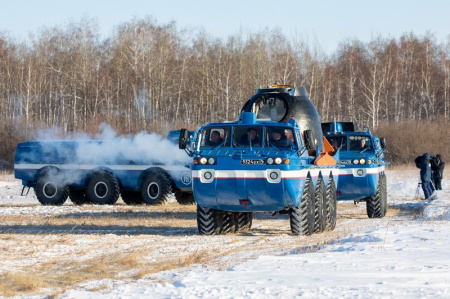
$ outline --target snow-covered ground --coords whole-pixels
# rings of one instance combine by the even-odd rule
[[[123,225],[107,228],[108,233],[99,233],[98,229],[82,227],[82,219],[88,215],[108,214],[115,215],[130,207],[122,205],[111,207],[78,207],[67,203],[61,207],[45,207],[38,205],[32,190],[27,197],[19,197],[20,183],[11,180],[0,183],[0,233],[9,237],[0,239],[0,272],[13,271],[17,268],[32,267],[37,264],[32,253],[22,259],[12,260],[13,255],[4,252],[8,246],[16,246],[19,253],[22,245],[14,237],[15,233],[29,239],[35,246],[40,241],[32,238],[33,232],[37,231],[42,242],[47,242],[56,235],[66,233],[67,229],[54,224],[43,228],[33,220],[71,216],[75,224],[69,225],[73,235],[72,243],[52,246],[45,256],[65,255],[84,248],[85,255],[95,256],[95,242],[100,242],[101,251],[112,250],[109,246],[125,250],[132,246],[150,246],[151,252],[142,252],[143,258],[161,259],[184,252],[200,252],[213,257],[186,266],[152,273],[136,279],[121,273],[114,278],[94,279],[57,292],[59,298],[132,298],[136,297],[159,298],[289,298],[296,297],[319,298],[361,298],[365,297],[414,298],[450,298],[450,183],[447,172],[437,199],[432,201],[414,200],[418,181],[418,170],[388,170],[389,213],[382,219],[368,219],[365,215],[365,204],[339,203],[337,229],[333,232],[327,232],[309,237],[297,237],[289,235],[289,225],[286,219],[257,216],[251,233],[241,233],[234,235],[204,237],[196,235],[194,208],[181,211],[178,217],[186,222],[159,226],[153,222],[147,225],[127,227]],[[152,213],[169,213],[167,209],[177,209],[176,205],[171,205],[162,211],[146,207],[134,208],[131,212],[144,214],[155,220]],[[55,294],[54,288],[34,293],[36,297]],[[31,297],[33,293],[23,293],[23,297]],[[74,260],[82,257],[75,255]],[[219,256],[213,254],[222,251]]]

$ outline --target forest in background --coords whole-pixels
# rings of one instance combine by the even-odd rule
[[[354,121],[360,129],[366,125],[380,137],[385,136],[389,145],[387,159],[395,164],[412,163],[413,157],[429,151],[432,155],[442,153],[444,160],[449,156],[450,134],[447,127],[450,115],[450,39],[444,44],[438,43],[433,35],[417,36],[413,33],[406,33],[398,38],[376,37],[365,43],[355,39],[343,40],[333,54],[325,54],[319,45],[312,44],[302,37],[287,37],[277,29],[267,29],[251,34],[239,34],[223,39],[216,38],[201,30],[195,31],[177,27],[175,22],[160,25],[151,16],[119,24],[110,36],[101,38],[94,19],[85,19],[62,26],[41,29],[31,33],[27,41],[18,41],[6,33],[0,32],[0,169],[12,169],[14,151],[18,142],[36,139],[40,130],[52,133],[58,138],[68,138],[80,132],[96,133],[104,122],[121,134],[132,134],[143,131],[165,134],[170,130],[185,127],[193,129],[208,122],[217,122],[236,119],[242,106],[256,89],[276,82],[306,87],[309,97],[316,106],[323,121]]]

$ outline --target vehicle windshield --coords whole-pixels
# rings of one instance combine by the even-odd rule
[[[294,138],[292,129],[287,128],[273,127],[266,127],[265,134],[265,146],[267,147],[284,148],[289,147],[289,148],[294,145],[295,145],[295,140]]]
[[[347,140],[346,136],[329,136],[331,137],[326,137],[332,147],[336,150],[338,149],[342,151],[346,151],[347,149]]]
[[[222,146],[229,147],[230,145],[230,127],[211,127],[213,128],[208,128],[202,131],[202,139],[200,145],[202,147],[215,147]]]
[[[370,136],[352,135],[348,136],[349,142],[350,151],[356,151],[360,152],[369,150],[373,149],[373,146],[371,142]]]
[[[234,129],[233,144],[234,147],[261,147],[262,145],[262,128],[260,127],[235,127]]]
[[[203,148],[229,147],[240,148],[260,148],[264,147],[269,148],[284,149],[289,148],[289,149],[297,144],[295,140],[293,129],[276,126],[260,127],[262,126],[235,126],[231,132],[231,127],[215,127],[207,128],[202,131],[202,138],[200,142],[200,147]],[[296,138],[300,138],[299,133]]]

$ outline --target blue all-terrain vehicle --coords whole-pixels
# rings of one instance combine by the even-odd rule
[[[259,89],[244,107],[238,121],[232,122],[208,124],[199,130],[195,148],[190,153],[193,158],[192,174],[194,196],[197,203],[197,221],[199,233],[203,235],[210,235],[243,230],[251,228],[253,212],[269,212],[289,215],[291,231],[295,235],[310,235],[316,232],[334,229],[336,224],[336,187],[339,175],[338,161],[332,157],[336,152],[323,139],[320,124],[320,119],[314,106],[307,96],[304,88],[277,87],[275,88]],[[186,149],[187,131],[182,131],[180,139],[180,148]],[[305,109],[310,112],[298,122],[296,118],[297,112],[305,113]]]
[[[380,218],[385,216],[387,209],[387,186],[385,168],[389,163],[384,161],[384,154],[386,147],[385,139],[376,137],[371,134],[370,130],[366,128],[362,131],[355,131],[353,122],[332,123],[322,123],[322,129],[325,137],[334,148],[339,151],[340,161],[340,174],[339,185],[337,189],[338,196],[337,200],[352,200],[356,202],[365,201],[366,205],[367,214],[369,218]]]
[[[24,187],[34,188],[38,201],[44,205],[62,205],[69,197],[74,204],[79,205],[88,203],[95,204],[114,204],[120,196],[126,204],[161,204],[171,198],[173,193],[180,204],[191,204],[195,203],[192,193],[192,182],[190,165],[183,153],[167,140],[157,138],[153,138],[155,144],[143,145],[136,140],[113,140],[91,141],[74,140],[68,141],[30,141],[18,144],[15,155],[15,178],[21,179]],[[164,157],[149,151],[149,146],[171,149]],[[177,151],[184,159],[177,159]]]

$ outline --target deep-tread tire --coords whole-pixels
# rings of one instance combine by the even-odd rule
[[[318,179],[317,183],[314,197],[315,217],[314,233],[324,232],[326,225],[326,195],[325,184],[322,179]]]
[[[121,191],[121,197],[125,204],[130,205],[137,205],[142,204],[142,202],[141,193],[138,191]]]
[[[222,232],[223,234],[232,233],[232,234],[237,232],[238,230],[238,213],[225,213],[223,214],[222,223]]]
[[[69,197],[73,204],[76,205],[81,205],[89,203],[89,202],[86,196],[86,191],[84,190],[76,190],[70,189]]]
[[[289,212],[290,218],[290,223],[292,234],[297,235],[312,235],[314,231],[314,217],[315,219],[313,199],[314,195],[314,187],[312,181],[307,178],[300,205],[301,206],[292,208]]]
[[[178,191],[176,192],[175,193],[175,197],[177,201],[180,205],[192,205],[196,203],[195,200],[194,196],[192,192],[188,192]]]
[[[169,175],[161,171],[156,171],[150,173],[144,181],[142,185],[141,192],[141,196],[144,204],[154,205],[166,203],[171,198],[172,194],[172,185],[171,179]]]
[[[336,226],[337,212],[336,186],[334,181],[330,176],[328,183],[326,191],[326,225],[325,230],[330,231],[334,230]]]
[[[240,212],[238,218],[238,231],[248,231],[251,229],[252,223],[252,219],[253,213],[251,212]]]
[[[56,169],[49,169],[39,175],[34,188],[36,196],[39,202],[43,205],[50,205],[59,206],[65,203],[68,197],[69,193],[69,187],[66,183],[62,182],[63,178],[61,176],[60,172]]]
[[[120,194],[120,190],[118,181],[116,177],[111,173],[107,171],[100,171],[94,174],[89,180],[86,191],[86,196],[89,201],[94,204],[105,205],[111,205],[115,204],[118,199]]]
[[[219,216],[221,216],[217,210],[209,208],[203,207],[197,205],[197,219],[198,231],[200,235],[215,235],[221,233],[221,226]]]
[[[386,175],[381,175],[382,183],[383,184],[382,189],[383,193],[382,196],[382,203],[383,209],[382,214],[383,218],[386,214],[387,212],[387,180]]]
[[[381,218],[385,216],[387,209],[387,199],[386,180],[384,175],[380,175],[377,187],[376,194],[373,196],[366,199],[366,208],[367,214],[369,218]]]

